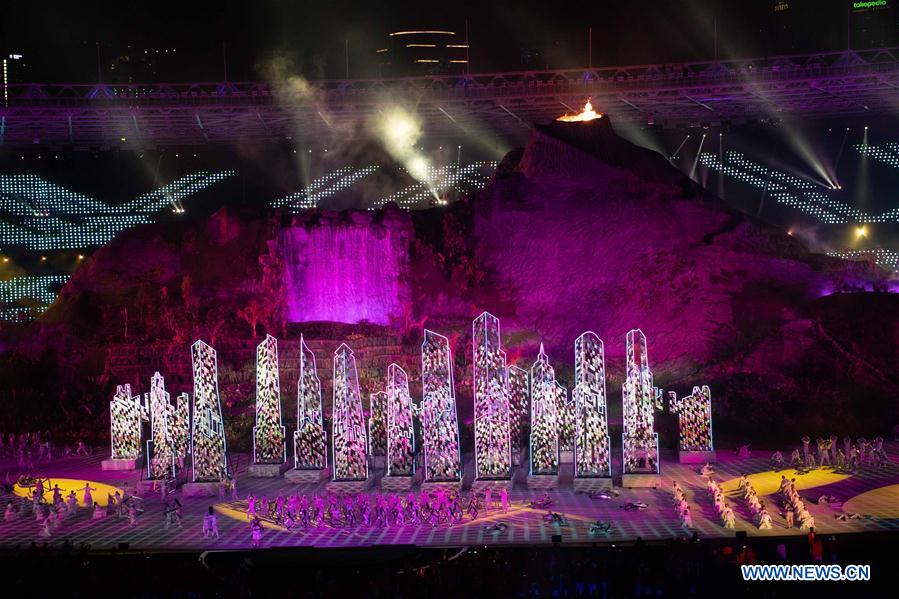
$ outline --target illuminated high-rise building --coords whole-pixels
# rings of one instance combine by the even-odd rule
[[[557,385],[554,368],[550,365],[542,344],[538,356],[531,369],[531,391],[530,476],[559,475],[559,443]]]
[[[424,449],[425,482],[461,482],[462,476],[458,420],[454,390],[452,354],[446,337],[426,329],[421,349],[423,397],[421,407],[421,414]]]
[[[495,480],[509,480],[512,473],[511,456],[509,398],[506,374],[506,358],[501,343],[499,319],[485,311],[473,323],[473,366],[475,438],[475,457],[476,479]]]
[[[297,428],[294,434],[294,467],[298,470],[324,470],[327,466],[327,453],[326,432],[323,426],[321,384],[316,372],[315,356],[305,343],[301,334],[300,344],[297,416]]]
[[[110,404],[111,444],[111,460],[137,460],[140,453],[141,425],[141,410],[140,395],[131,395],[131,385],[117,385],[115,394]]]
[[[714,461],[715,457],[713,444],[711,394],[710,387],[705,386],[694,386],[691,394],[678,399],[672,392],[668,410],[678,415],[679,429],[679,460],[684,463]]]
[[[594,332],[584,332],[575,342],[575,385],[573,393],[575,407],[574,462],[575,486],[579,479],[594,478],[611,478],[610,441],[608,427],[606,385],[603,342]]]
[[[412,405],[407,374],[401,367],[393,363],[388,366],[387,380],[387,448],[386,471],[387,476],[412,476],[415,472],[414,454],[415,450],[415,440],[412,416]]]
[[[658,435],[654,430],[655,393],[652,375],[648,362],[646,338],[640,329],[627,332],[627,347],[626,378],[622,388],[623,404],[623,475],[638,475],[632,481],[639,485],[645,481],[649,484],[657,485],[656,479],[646,478],[640,479],[639,475],[659,475],[659,458]],[[627,486],[627,481],[623,478],[623,485]]]
[[[335,351],[333,365],[333,395],[332,438],[333,467],[332,481],[365,481],[368,477],[367,450],[367,437],[355,359],[352,350],[344,343]]]
[[[199,339],[192,347],[192,358],[194,389],[194,400],[191,442],[192,443],[193,477],[194,482],[217,482],[227,476],[227,451],[218,384],[217,357],[216,350]]]
[[[379,61],[381,77],[450,74],[462,74],[468,72],[469,46],[464,33],[455,30],[440,28],[411,28],[391,32],[384,45],[376,50]]]
[[[510,366],[508,370],[508,379],[510,414],[510,430],[513,464],[518,465],[529,416],[529,379],[527,371],[516,366]]]
[[[175,410],[170,401],[170,394],[165,390],[164,379],[160,373],[156,372],[151,379],[151,389],[149,395],[149,405],[151,438],[148,442],[147,455],[148,475],[149,479],[161,479],[175,476],[175,453],[172,426],[175,415]]]
[[[282,425],[280,387],[277,340],[269,334],[257,348],[256,371],[256,423],[253,429],[253,459],[255,464],[283,464],[286,460],[286,428]]]

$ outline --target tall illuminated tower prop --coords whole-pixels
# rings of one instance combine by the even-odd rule
[[[367,452],[367,439],[355,358],[351,349],[344,343],[335,352],[333,362],[333,412],[332,423],[333,481],[366,481],[368,477]]]
[[[529,488],[551,488],[557,486],[559,469],[559,436],[557,406],[557,384],[553,367],[549,363],[542,344],[538,356],[531,369],[531,400],[530,465],[528,481]]]
[[[110,405],[110,426],[111,448],[110,458],[101,464],[102,470],[132,470],[136,468],[138,459],[140,455],[142,407],[140,396],[132,396],[130,384],[116,386],[116,391]]]
[[[652,376],[648,363],[647,348],[645,335],[638,329],[627,332],[627,347],[626,378],[622,388],[623,406],[623,486],[650,486],[657,487],[660,485],[658,435],[654,430],[654,415],[655,397]]]
[[[679,462],[684,463],[714,462],[716,458],[713,442],[712,422],[711,392],[709,386],[693,386],[692,394],[678,399],[672,399],[669,406],[670,412],[678,414],[680,439],[679,446]]]
[[[569,399],[568,390],[564,386],[557,382],[555,392],[559,439],[560,458],[563,463],[571,463],[573,460],[573,448],[575,423],[574,420],[574,405]]]
[[[423,487],[429,484],[461,484],[462,474],[458,421],[454,390],[452,354],[446,337],[426,329],[421,349],[422,369],[422,385],[423,397],[421,407],[422,428],[424,445],[424,478]]]
[[[473,359],[476,481],[486,480],[509,481],[512,475],[510,433],[509,394],[507,385],[505,352],[502,352],[499,320],[485,311],[473,323]]]
[[[190,433],[190,396],[186,393],[182,393],[178,395],[169,423],[169,428],[171,439],[173,452],[177,470],[183,470],[185,466],[185,461],[191,450]]]
[[[412,416],[413,411],[407,374],[401,367],[393,363],[388,366],[387,377],[387,442],[386,475],[382,480],[383,488],[387,489],[394,479],[402,479],[404,489],[410,488],[415,469],[414,457],[415,443]]]
[[[256,384],[255,425],[253,429],[253,462],[247,470],[250,477],[278,477],[286,466],[286,430],[282,422],[279,368],[277,339],[267,334],[265,340],[257,346],[256,359]]]
[[[510,431],[513,465],[519,465],[521,458],[521,451],[529,417],[529,406],[528,401],[529,383],[528,372],[516,366],[510,366],[508,370],[508,380],[510,411]]]
[[[317,482],[323,475],[328,464],[327,455],[327,435],[323,425],[321,382],[317,375],[316,363],[314,353],[309,349],[301,335],[299,351],[299,376],[297,386],[297,423],[293,438],[294,442],[294,470],[286,472],[285,478],[294,483],[308,483]]]
[[[192,347],[192,361],[194,386],[192,434],[191,435],[193,467],[193,481],[198,483],[209,482],[217,482],[227,475],[227,451],[217,378],[217,352],[202,340],[198,340]]]
[[[164,379],[160,373],[156,372],[151,379],[151,389],[149,395],[149,403],[151,438],[147,443],[147,474],[149,479],[163,479],[175,476],[175,452],[172,428],[175,417],[175,410],[170,401],[170,394],[165,390]]]
[[[575,406],[574,464],[574,491],[587,492],[611,487],[611,457],[608,424],[606,385],[603,343],[594,332],[584,332],[575,342],[575,386],[572,393]]]
[[[375,459],[383,460],[387,452],[387,410],[388,396],[387,392],[382,391],[370,394],[370,416],[368,420],[368,451],[370,455],[379,457]]]

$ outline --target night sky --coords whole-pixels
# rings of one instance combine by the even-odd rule
[[[51,9],[47,3],[18,1],[4,8],[0,22],[0,53],[24,53],[28,69],[19,81],[92,82],[97,79],[97,42],[100,48],[101,76],[105,82],[219,81],[224,78],[223,43],[230,80],[261,80],[273,58],[286,59],[291,72],[311,78],[341,78],[345,74],[347,44],[351,78],[378,77],[376,49],[384,45],[388,32],[408,28],[440,28],[469,33],[471,72],[580,67],[587,66],[587,28],[593,28],[593,63],[596,67],[713,59],[717,24],[718,56],[724,58],[845,50],[850,36],[853,48],[899,46],[899,0],[888,0],[888,7],[874,14],[851,11],[852,0],[780,0],[749,0],[629,0],[583,3],[493,1],[483,2],[352,2],[346,0],[222,2],[211,8],[207,2],[68,2]],[[834,161],[846,126],[852,129],[838,175],[845,188],[834,195],[861,208],[880,211],[895,207],[899,170],[872,162],[861,177],[861,161],[851,145],[860,142],[864,125],[871,125],[871,143],[899,140],[899,121],[894,114],[868,119],[835,119],[826,123],[806,123],[805,136],[822,156]],[[802,174],[812,168],[784,142],[797,131],[775,124],[726,132],[725,149],[739,149],[763,163],[787,165],[787,171]],[[755,188],[729,181],[724,189],[713,174],[702,177],[711,190],[718,188],[731,204],[755,214],[760,194]],[[786,227],[798,226],[806,217],[769,201],[763,216]],[[868,243],[894,247],[899,237],[895,224],[877,226]],[[657,131],[658,145],[670,153],[683,141],[684,131]],[[281,177],[270,161],[264,162],[270,178],[287,188],[298,185],[293,175]],[[697,149],[693,141],[684,147],[680,168],[688,171]],[[843,240],[850,228],[830,228],[819,234]],[[145,52],[150,64],[135,64]],[[182,156],[180,169],[189,167]]]
[[[714,30],[717,23],[720,56],[759,56],[783,53],[842,49],[846,47],[848,0],[789,0],[786,11],[774,11],[775,0],[630,0],[584,3],[492,1],[486,2],[352,2],[344,0],[262,2],[222,2],[213,7],[207,2],[67,2],[52,10],[43,2],[14,2],[5,7],[0,24],[0,51],[25,53],[29,60],[29,79],[48,81],[92,81],[97,75],[96,45],[99,41],[104,80],[116,80],[109,65],[129,47],[139,50],[175,49],[178,57],[158,63],[158,80],[219,80],[223,74],[222,43],[226,45],[230,80],[260,79],[263,65],[274,55],[289,55],[300,72],[309,77],[341,77],[345,68],[345,43],[349,42],[350,74],[354,77],[377,76],[374,53],[390,30],[409,27],[442,27],[464,32],[468,21],[472,71],[579,67],[587,63],[587,28],[593,26],[593,59],[595,66],[710,59],[714,54]],[[878,19],[894,44],[897,32],[895,7],[891,7]],[[856,46],[862,46],[867,36],[861,17],[856,17]]]

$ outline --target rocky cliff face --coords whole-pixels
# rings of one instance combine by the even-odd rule
[[[557,123],[536,129],[523,153],[507,157],[494,182],[477,200],[475,224],[478,261],[489,274],[484,294],[501,298],[501,305],[494,307],[507,329],[531,331],[530,355],[540,340],[546,341],[553,359],[573,361],[573,339],[584,330],[594,330],[604,339],[607,360],[620,366],[610,374],[620,381],[627,329],[640,327],[649,339],[649,357],[658,385],[683,390],[698,382],[711,382],[723,422],[735,428],[738,420],[749,422],[747,433],[785,430],[792,421],[817,429],[832,421],[853,426],[868,413],[880,413],[889,422],[897,420],[896,375],[899,317],[899,295],[884,292],[896,284],[883,270],[868,264],[848,262],[810,253],[801,242],[781,230],[734,211],[665,163],[665,159],[613,135],[606,118],[586,123]]]
[[[252,346],[267,332],[293,340],[301,332],[328,347],[331,339],[347,336],[372,349],[373,368],[360,355],[363,385],[374,391],[383,381],[382,363],[394,358],[417,377],[416,351],[423,325],[451,335],[456,347],[461,414],[470,412],[466,383],[470,378],[470,320],[484,309],[500,317],[509,358],[529,367],[542,341],[563,379],[571,376],[574,338],[589,329],[605,340],[613,415],[618,411],[626,331],[639,326],[648,337],[650,362],[659,385],[682,392],[699,383],[712,384],[718,432],[731,436],[807,432],[871,431],[897,420],[897,347],[899,343],[899,294],[885,292],[896,283],[877,267],[815,255],[783,231],[736,212],[680,174],[661,157],[618,138],[605,118],[585,123],[558,123],[536,128],[525,150],[509,153],[492,183],[475,198],[448,208],[409,214],[390,208],[377,213],[310,213],[300,217],[234,214],[225,209],[206,220],[175,227],[154,225],[127,231],[87,260],[42,319],[10,335],[2,367],[8,369],[45,364],[52,382],[34,394],[37,401],[81,414],[73,404],[84,402],[91,413],[100,413],[114,384],[128,381],[142,390],[153,371],[160,368],[178,390],[190,390],[188,345],[201,337],[225,352],[220,364],[224,401],[242,415],[252,402]],[[282,371],[283,404],[290,411],[297,382],[289,367]],[[343,321],[347,325],[312,323],[308,320]]]

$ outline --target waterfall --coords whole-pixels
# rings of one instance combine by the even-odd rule
[[[286,317],[289,322],[332,321],[346,323],[366,321],[377,324],[390,324],[390,317],[401,317],[403,305],[411,295],[408,286],[409,262],[408,239],[403,230],[375,225],[359,225],[344,223],[323,223],[312,228],[290,227],[281,232],[280,245],[284,261],[284,286],[286,294]]]

